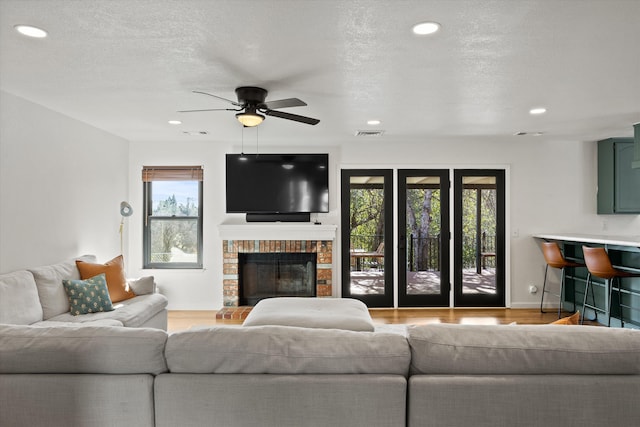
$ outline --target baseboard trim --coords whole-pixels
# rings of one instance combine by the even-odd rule
[[[510,308],[519,309],[529,309],[540,308],[540,304],[538,301],[537,303],[533,302],[512,302]],[[553,309],[557,310],[559,306],[558,306],[557,302],[556,304],[550,303],[545,303],[543,306],[544,309]]]

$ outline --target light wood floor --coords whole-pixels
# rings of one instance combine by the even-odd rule
[[[375,324],[418,324],[441,323],[480,324],[509,324],[515,322],[519,324],[544,324],[549,323],[557,319],[557,311],[551,310],[544,314],[538,309],[467,309],[463,308],[449,309],[415,308],[405,308],[401,309],[369,309]],[[201,311],[173,310],[168,313],[168,331],[172,332],[189,329],[194,326],[202,326],[220,324],[241,324],[242,320],[216,320],[216,311]],[[571,313],[563,313],[564,317]]]

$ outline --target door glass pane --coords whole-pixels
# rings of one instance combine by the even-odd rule
[[[463,294],[495,294],[497,290],[496,285],[496,239],[497,207],[497,195],[496,176],[463,176],[462,215],[462,240]]]
[[[380,295],[385,293],[385,281],[384,238],[385,234],[384,189],[384,176],[351,176],[349,187],[350,198],[349,217],[350,241],[349,249],[350,253],[350,294],[355,295]]]
[[[407,245],[405,265],[406,269],[406,295],[428,295],[441,293],[441,256],[440,251],[441,227],[440,202],[441,198],[440,183],[440,176],[411,176],[406,178],[406,227]]]

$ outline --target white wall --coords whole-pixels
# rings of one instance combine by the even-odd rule
[[[53,263],[86,253],[93,253],[102,261],[106,261],[120,253],[119,228],[119,203],[128,197],[128,142],[98,129],[6,92],[0,92],[0,273],[27,267]]]
[[[323,223],[339,224],[339,168],[344,167],[430,168],[470,168],[507,167],[509,171],[508,196],[508,235],[510,239],[510,298],[512,307],[537,307],[541,296],[528,294],[530,284],[541,286],[544,270],[544,261],[537,245],[531,235],[540,232],[583,232],[619,235],[640,233],[640,220],[638,216],[596,215],[596,142],[568,141],[543,137],[511,137],[480,141],[475,139],[439,141],[398,141],[389,136],[379,139],[336,141],[329,147],[277,147],[261,144],[260,152],[330,152],[331,213],[320,217]],[[139,208],[129,222],[130,238],[130,273],[136,275],[153,274],[162,290],[169,298],[169,309],[194,309],[217,310],[222,307],[222,241],[218,235],[218,224],[239,217],[224,214],[224,153],[239,152],[239,147],[233,144],[207,141],[197,142],[183,140],[173,143],[130,143],[130,194],[134,209],[142,204],[142,186],[140,172],[143,165],[204,165],[204,270],[190,271],[142,270],[142,219]],[[340,287],[338,274],[334,279],[334,287]]]

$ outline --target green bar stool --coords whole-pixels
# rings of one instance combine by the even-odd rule
[[[562,303],[564,294],[565,278],[566,273],[565,269],[568,267],[583,267],[586,265],[584,264],[567,260],[563,255],[561,250],[557,242],[542,242],[542,250],[546,263],[545,273],[541,300],[540,311],[546,313],[543,309],[544,299],[546,293],[559,297],[558,319],[561,317],[562,309]],[[547,275],[549,267],[556,268],[561,270],[561,283],[560,290],[558,294],[552,292],[551,290],[547,289]],[[575,313],[575,288],[573,300]]]
[[[630,277],[640,277],[639,273],[633,273],[614,268],[608,255],[605,249],[601,247],[593,247],[583,246],[584,259],[589,273],[587,277],[587,283],[584,298],[583,307],[593,309],[596,315],[595,320],[597,320],[597,313],[602,311],[607,317],[607,326],[610,326],[611,316],[611,302],[613,289],[618,292],[618,304],[620,312],[620,316],[621,326],[624,327],[624,322],[622,308],[623,307],[621,294],[622,292],[621,278]],[[605,280],[605,296],[604,307],[597,307],[595,303],[595,298],[593,292],[592,275]],[[587,297],[591,289],[592,304],[587,304]],[[581,323],[584,321],[584,314]],[[615,285],[617,278],[617,288]]]

